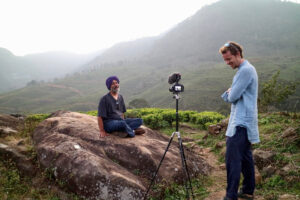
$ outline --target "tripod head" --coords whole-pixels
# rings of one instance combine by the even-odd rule
[[[181,78],[181,74],[177,72],[172,74],[169,77],[168,82],[169,84],[173,84],[169,89],[170,92],[173,92],[173,94],[177,94],[184,91],[184,86],[181,84],[179,82]]]

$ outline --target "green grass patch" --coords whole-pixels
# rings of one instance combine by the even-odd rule
[[[148,199],[153,200],[162,200],[160,199],[169,200],[185,200],[186,198],[186,189],[184,185],[183,185],[175,183],[169,185],[159,184],[155,185],[152,190],[154,194]],[[199,200],[203,199],[208,196],[209,193],[206,188],[212,185],[212,180],[208,179],[210,177],[200,176],[196,179],[191,180],[193,191],[193,192],[195,199],[199,199]],[[191,191],[189,190],[190,199],[192,196]]]

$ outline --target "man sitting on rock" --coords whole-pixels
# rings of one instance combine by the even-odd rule
[[[124,100],[121,94],[119,94],[119,84],[120,82],[117,76],[109,76],[106,81],[106,86],[110,92],[103,96],[100,100],[98,108],[98,124],[100,132],[100,137],[106,137],[110,133],[117,132],[117,135],[121,137],[134,137],[135,135],[139,135],[145,133],[145,129],[139,128],[143,122],[141,118],[129,118],[125,119],[124,114],[126,111]]]

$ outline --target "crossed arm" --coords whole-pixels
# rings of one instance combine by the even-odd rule
[[[225,92],[222,95],[223,100],[230,103],[233,103],[239,100],[240,99],[250,83],[251,83],[252,79],[251,73],[247,70],[241,70],[236,76],[232,84],[231,88],[230,88]]]

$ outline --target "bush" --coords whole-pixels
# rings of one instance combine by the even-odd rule
[[[140,108],[138,109],[128,109],[124,116],[127,118],[142,118],[145,124],[154,129],[173,127],[172,126],[176,120],[176,110],[174,109],[149,108]],[[203,112],[199,113],[195,111],[179,111],[178,116],[180,122],[188,122],[200,125],[201,128],[206,129],[209,125],[218,123],[221,120],[225,118],[225,116],[220,114],[216,112]],[[95,116],[97,112],[95,111],[88,111],[87,114]]]
[[[212,124],[216,124],[217,123],[221,120],[225,118],[225,116],[216,112],[211,112],[205,111],[207,112],[203,112],[190,115],[191,119],[190,121],[195,124],[199,125],[204,129],[206,129],[208,125]]]

